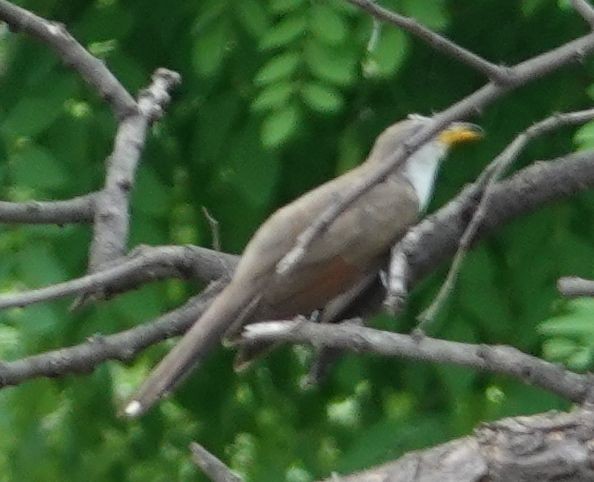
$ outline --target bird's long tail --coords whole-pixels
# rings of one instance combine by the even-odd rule
[[[253,290],[239,290],[232,282],[215,299],[210,306],[184,336],[151,373],[124,408],[124,414],[129,417],[134,417],[142,415],[158,401],[174,389],[205,357],[220,341],[229,327],[249,303],[253,295]]]

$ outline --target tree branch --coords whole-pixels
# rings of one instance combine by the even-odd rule
[[[230,468],[225,465],[222,461],[208,451],[202,446],[195,442],[192,442],[189,447],[191,452],[192,460],[213,482],[242,482],[242,478],[233,473]]]
[[[575,11],[579,13],[590,26],[594,28],[594,8],[585,0],[571,0],[571,3]]]
[[[245,326],[242,338],[248,344],[262,342],[306,343],[317,347],[326,346],[393,357],[399,357],[413,360],[455,364],[479,370],[508,375],[525,383],[542,388],[574,402],[585,402],[592,394],[592,379],[588,376],[580,375],[564,369],[556,365],[526,354],[510,346],[490,346],[456,342],[426,337],[420,337],[383,331],[346,322],[336,325],[321,324],[301,320],[251,323]]]
[[[583,482],[594,480],[594,472],[591,465],[591,442],[594,438],[594,418],[592,408],[587,406],[579,408],[570,413],[549,412],[532,416],[514,417],[479,426],[472,436],[465,437],[428,449],[409,453],[397,460],[357,473],[342,477],[336,475],[325,482],[481,482],[485,481],[496,482],[520,481],[529,482],[550,482],[564,480]]]
[[[585,151],[576,153],[549,161],[540,161],[518,172],[507,180],[497,183],[492,194],[490,206],[483,221],[480,226],[475,241],[496,230],[499,226],[548,203],[574,195],[594,187],[594,151]],[[459,195],[434,214],[426,218],[414,228],[419,239],[408,256],[410,273],[409,279],[411,286],[455,253],[460,239],[467,224],[468,214],[474,212],[477,200],[472,194],[476,192],[473,184],[463,190]]]
[[[118,128],[113,151],[107,160],[107,170],[105,187],[97,197],[94,225],[94,232],[90,250],[89,271],[94,272],[101,266],[114,261],[124,254],[128,237],[129,225],[129,195],[134,183],[136,169],[145,141],[147,128],[155,121],[161,117],[163,110],[170,100],[168,92],[181,82],[180,74],[164,69],[157,69],[152,78],[152,83],[148,89],[142,91],[139,97],[137,113],[122,120]]]
[[[508,80],[507,73],[507,69],[496,65],[429,29],[416,21],[412,18],[403,16],[382,7],[371,0],[346,0],[350,3],[357,6],[371,15],[376,19],[393,25],[415,36],[436,50],[465,64],[483,74],[491,80],[498,83],[506,83]]]
[[[147,282],[170,278],[194,278],[206,282],[210,282],[220,278],[227,279],[237,263],[237,257],[203,248],[188,246],[173,246],[151,247],[146,246],[133,252],[129,258],[116,265],[83,277],[20,293],[12,293],[0,295],[0,310],[12,307],[21,307],[36,303],[57,299],[72,295],[88,295],[100,292],[111,294],[131,290]]]
[[[89,223],[93,220],[94,212],[95,192],[68,200],[43,202],[37,201],[30,201],[19,203],[0,201],[0,223],[39,224],[54,224],[83,223]]]
[[[22,31],[27,33],[52,48],[59,56],[67,66],[71,67],[79,73],[83,79],[95,89],[102,98],[106,100],[112,109],[116,118],[123,119],[137,111],[137,105],[133,98],[109,70],[102,61],[93,56],[85,49],[70,35],[62,24],[55,22],[51,22],[4,0],[0,0],[0,19],[7,23],[12,31]]]
[[[105,336],[95,335],[82,344],[27,357],[16,361],[0,362],[0,388],[19,384],[30,379],[42,377],[52,378],[72,374],[90,373],[101,363],[110,360],[128,362],[144,349],[165,339],[182,334],[199,318],[208,304],[222,289],[224,283],[218,282],[211,285],[199,295],[192,298],[182,306],[164,315],[149,323],[112,335]]]
[[[564,296],[569,298],[594,296],[594,281],[578,277],[563,277],[558,280],[557,285],[558,291]]]

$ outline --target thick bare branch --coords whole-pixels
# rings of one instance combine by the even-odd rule
[[[479,228],[475,241],[494,231],[500,226],[524,214],[529,213],[546,204],[561,199],[566,198],[594,187],[594,152],[586,151],[573,154],[553,160],[538,162],[518,172],[509,179],[497,183],[492,195],[489,209]],[[434,214],[426,218],[414,228],[419,240],[409,254],[409,282],[412,286],[419,280],[456,252],[461,237],[466,227],[469,216],[475,211],[477,201],[475,185],[469,185],[459,195]]]
[[[593,384],[590,377],[573,373],[556,365],[526,354],[510,346],[494,346],[470,344],[382,331],[346,322],[335,326],[299,320],[297,321],[285,321],[263,322],[246,325],[242,336],[246,343],[265,342],[305,343],[315,346],[327,346],[359,352],[365,352],[420,361],[456,364],[474,369],[507,375],[520,380],[528,384],[540,387],[574,402],[584,402],[590,398]]]
[[[208,282],[221,278],[228,278],[237,263],[237,257],[199,247],[185,246],[173,246],[151,247],[146,246],[137,250],[127,259],[113,266],[80,278],[21,293],[11,293],[0,295],[0,309],[20,307],[73,295],[86,295],[100,292],[111,294],[131,290],[147,282],[169,278],[193,278]]]
[[[94,207],[95,193],[90,194],[63,201],[49,201],[45,202],[35,201],[30,201],[18,203],[0,201],[0,223],[39,224],[53,224],[88,223],[92,222],[94,214]]]
[[[591,442],[594,437],[594,419],[591,407],[581,407],[570,413],[547,412],[542,414],[510,418],[482,425],[476,429],[473,435],[424,450],[409,453],[397,460],[354,474],[330,477],[324,482],[410,482],[481,482],[485,481],[498,482],[518,481],[533,482],[548,482],[564,480],[583,482],[594,480],[594,473],[591,466]]]
[[[62,24],[55,22],[51,22],[4,0],[0,0],[0,19],[7,23],[12,31],[24,31],[52,48],[60,57],[66,65],[76,70],[86,82],[96,89],[100,96],[107,101],[118,119],[122,119],[136,112],[137,106],[134,99],[108,69],[102,61],[94,57],[86,50],[70,35]]]
[[[153,76],[151,87],[142,91],[139,97],[137,114],[128,116],[120,122],[113,151],[107,160],[107,171],[104,189],[98,195],[96,206],[93,237],[90,250],[89,270],[93,272],[103,265],[114,261],[124,254],[128,237],[129,225],[129,195],[134,183],[136,170],[144,144],[148,127],[161,116],[170,99],[168,92],[181,82],[179,74],[165,69],[158,69]]]
[[[102,363],[109,360],[130,361],[142,350],[162,340],[184,333],[200,316],[212,298],[219,293],[224,283],[214,283],[199,295],[192,298],[182,306],[149,323],[112,335],[95,335],[82,344],[28,357],[14,361],[0,362],[0,387],[16,385],[33,378],[46,377],[50,378],[79,373],[89,373]]]

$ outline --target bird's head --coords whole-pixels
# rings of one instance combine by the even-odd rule
[[[442,160],[450,148],[455,145],[480,139],[483,135],[482,129],[476,125],[465,122],[454,122],[449,125],[415,151],[395,173],[397,176],[404,175],[412,185],[417,195],[421,212],[426,208],[431,196],[437,171]],[[403,148],[418,131],[432,122],[431,118],[411,114],[407,119],[394,124],[388,128],[380,135],[375,144],[368,161],[370,166],[389,161],[398,149]]]
[[[437,142],[449,149],[457,145],[478,140],[484,137],[484,132],[482,128],[475,124],[467,122],[452,122],[435,136],[431,142]],[[396,124],[394,126],[402,125],[403,131],[410,131],[410,134],[414,134],[421,128],[428,125],[432,120],[432,118],[415,114],[410,114],[407,119]]]
[[[369,160],[374,161],[380,161],[389,159],[394,152],[406,142],[423,127],[428,125],[432,120],[431,118],[415,114],[410,114],[408,118],[392,125],[382,132],[376,141]],[[453,122],[441,131],[431,140],[426,143],[434,145],[435,149],[441,153],[440,158],[451,148],[456,145],[473,141],[480,139],[484,136],[483,130],[478,126],[474,124],[466,122]]]
[[[484,135],[482,128],[474,124],[465,122],[454,122],[445,129],[440,132],[436,137],[438,141],[446,145],[448,149],[456,145],[481,139]]]

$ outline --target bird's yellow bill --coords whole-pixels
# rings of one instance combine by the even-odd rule
[[[481,139],[484,135],[483,131],[478,125],[467,123],[457,123],[442,131],[439,135],[439,140],[449,146]]]

